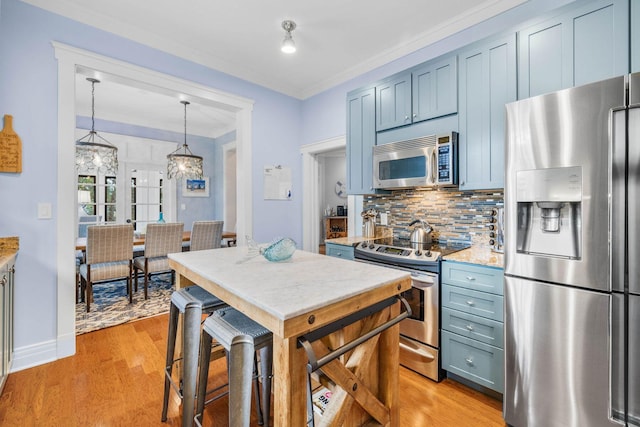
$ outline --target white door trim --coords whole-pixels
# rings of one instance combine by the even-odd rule
[[[58,155],[57,170],[58,174],[57,219],[57,328],[55,359],[75,354],[75,275],[74,256],[75,244],[74,219],[76,214],[74,142],[75,120],[75,78],[79,70],[89,70],[106,75],[156,91],[184,96],[197,102],[236,112],[237,169],[238,175],[244,178],[237,180],[238,199],[237,206],[238,217],[237,230],[239,235],[253,235],[252,204],[252,176],[251,163],[252,119],[253,101],[189,81],[53,41],[53,45],[58,63]]]
[[[223,211],[224,231],[235,231],[236,227],[230,226],[229,218],[233,212],[229,210],[227,200],[229,196],[226,183],[227,179],[227,168],[229,167],[227,159],[230,151],[237,150],[237,144],[235,140],[233,141],[222,145],[223,156],[222,165],[223,169],[222,173],[224,185],[223,186]],[[236,172],[236,182],[238,176]],[[235,215],[237,218],[237,210]],[[238,239],[243,241],[246,239]],[[237,199],[237,192],[235,196]]]
[[[327,152],[342,148],[346,148],[346,138],[345,135],[302,146],[300,150],[302,156],[303,178],[303,207],[302,211],[303,221],[303,249],[317,254],[320,241],[320,230],[321,210],[319,196],[320,182],[319,184],[320,169],[318,155]],[[352,215],[351,209],[348,216]]]

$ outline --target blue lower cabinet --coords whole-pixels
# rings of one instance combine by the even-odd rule
[[[354,260],[354,249],[352,246],[348,246],[329,243],[325,243],[325,255],[350,260]]]
[[[503,348],[504,325],[503,322],[493,320],[451,309],[443,307],[441,311],[442,315],[442,329],[453,332],[459,335],[476,340],[498,347]]]
[[[442,306],[498,321],[503,322],[503,298],[502,296],[455,286],[444,283],[442,285]]]
[[[503,349],[442,330],[442,368],[452,373],[500,393],[504,392],[504,353]]]
[[[445,261],[442,268],[441,303],[441,331],[442,369],[450,373],[497,392],[503,394],[504,382],[504,349],[503,298],[503,269],[482,265]]]

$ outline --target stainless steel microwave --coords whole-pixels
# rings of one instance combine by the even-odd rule
[[[373,148],[373,173],[374,189],[386,189],[439,186],[454,186],[458,184],[458,170],[457,148],[458,136],[457,132],[451,132],[446,134],[425,136],[419,138],[380,145]]]

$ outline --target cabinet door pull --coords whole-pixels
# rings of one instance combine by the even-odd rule
[[[409,116],[407,114],[405,117],[405,121],[408,121],[409,120]]]
[[[475,281],[476,279],[475,277],[471,276],[466,276],[467,280],[470,281]]]
[[[473,358],[470,356],[468,356],[465,360],[465,361],[469,366],[473,366]]]
[[[474,329],[473,325],[472,324],[468,324],[466,327],[469,331],[473,331]]]
[[[467,304],[470,306],[474,306],[474,304],[475,304],[473,300],[467,300]]]

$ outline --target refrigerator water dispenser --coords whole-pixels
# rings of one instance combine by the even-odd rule
[[[516,186],[517,196],[517,252],[541,256],[560,257],[572,259],[581,259],[581,226],[582,172],[581,167],[566,167],[521,171],[517,172]]]

